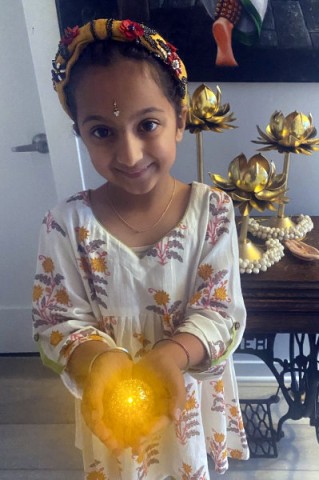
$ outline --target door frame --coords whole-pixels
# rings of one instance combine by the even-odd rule
[[[53,59],[55,55],[60,37],[55,0],[22,0],[23,7],[35,74],[49,147],[53,173],[58,201],[84,188],[84,184],[81,166],[78,144],[74,135],[72,121],[67,116],[58,102],[57,95],[53,90],[50,74]]]

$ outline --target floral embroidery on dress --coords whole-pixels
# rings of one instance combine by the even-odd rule
[[[229,210],[229,206],[230,200],[229,196],[222,192],[212,188],[210,195],[210,205],[209,203],[210,221],[208,222],[207,229],[205,239],[207,241],[212,245],[216,244],[220,236],[225,233],[229,233],[228,224],[229,224],[229,220],[227,216]]]
[[[35,274],[35,282],[33,290],[33,301],[34,307],[32,311],[34,326],[36,328],[42,325],[55,325],[66,320],[62,314],[66,312],[68,308],[72,307],[68,292],[62,283],[65,277],[58,273],[55,273],[55,266],[53,261],[50,257],[46,257],[40,254],[39,259],[42,263],[42,268],[44,273]]]
[[[223,473],[227,470],[228,464],[227,454],[226,437],[224,433],[220,433],[213,429],[212,430],[212,436],[207,437],[208,444],[215,464],[215,471],[219,473]]]
[[[159,452],[159,445],[158,441],[154,441],[146,446],[142,453],[135,457],[134,458],[139,465],[137,468],[138,480],[142,480],[147,477],[151,466],[155,464],[159,464],[159,458],[158,460]]]
[[[223,356],[227,349],[226,343],[221,340],[219,340],[215,342],[208,341],[208,345],[210,350],[210,357],[212,361],[218,359]],[[218,373],[219,372],[223,373],[223,371],[225,367],[225,363],[224,361],[221,365],[221,369],[218,369]]]
[[[211,381],[210,384],[213,388],[215,393],[212,393],[212,397],[211,410],[216,412],[225,413],[225,409],[224,390],[224,384],[222,379],[215,381]]]
[[[181,480],[207,480],[206,473],[204,472],[203,474],[203,470],[206,467],[202,466],[195,472],[193,472],[193,468],[192,466],[188,464],[183,462],[182,466],[183,467],[179,469],[179,473],[183,476],[181,476]]]
[[[62,333],[61,332],[57,330],[53,330],[50,335],[50,344],[53,346],[57,346],[63,339],[64,338]]]
[[[103,316],[98,322],[98,328],[103,331],[107,333],[114,341],[116,341],[115,330],[116,324],[117,326],[117,321],[115,317],[113,316]]]
[[[219,377],[222,376],[225,370],[226,365],[226,361],[224,361],[216,365],[213,365],[207,369],[207,372]],[[210,349],[210,354],[212,357],[213,358],[218,358],[218,357],[216,353]],[[226,349],[225,343],[221,342],[223,345],[224,346],[223,351],[227,350]],[[214,345],[211,342],[208,342],[209,346]]]
[[[154,312],[162,316],[164,334],[168,335],[172,335],[175,329],[181,322],[183,318],[183,315],[179,308],[182,303],[180,300],[176,301],[170,305],[170,297],[168,293],[162,290],[157,290],[149,287],[148,291],[152,294],[155,301],[157,305],[152,305],[146,306],[146,309]]]
[[[60,233],[65,237],[66,237],[66,233],[62,228],[56,221],[53,216],[51,212],[49,211],[44,218],[42,224],[46,225],[48,234],[55,230]]]
[[[170,259],[176,260],[182,263],[183,259],[178,250],[184,250],[183,245],[179,239],[184,239],[185,237],[182,231],[188,228],[184,225],[180,224],[178,227],[170,232],[169,236],[164,237],[161,241],[157,243],[147,252],[147,256],[151,256],[157,258],[160,265],[166,265]]]
[[[134,338],[136,338],[141,346],[141,348],[135,352],[135,358],[138,358],[144,356],[149,350],[149,348],[147,348],[151,345],[151,341],[147,339],[143,333],[142,332],[140,333],[135,332],[133,335]]]
[[[175,428],[176,436],[178,440],[182,445],[186,445],[189,438],[200,435],[200,433],[197,428],[200,424],[198,419],[199,415],[198,411],[199,405],[196,399],[195,394],[195,390],[190,391],[193,386],[191,383],[186,386],[186,401],[184,409],[181,412],[179,418],[175,422]]]
[[[227,288],[228,280],[222,280],[227,275],[228,271],[226,270],[222,270],[215,273],[211,264],[201,264],[198,269],[198,276],[204,281],[199,286],[190,301],[191,306],[199,307],[217,311],[221,309],[227,309],[227,305],[224,303],[230,303],[231,299],[228,297]],[[225,316],[225,312],[220,312],[221,314]]]
[[[61,350],[60,354],[67,358],[70,357],[76,347],[82,343],[93,340],[96,341],[104,341],[104,338],[100,335],[99,331],[92,327],[85,330],[78,332],[71,333],[68,338]]]
[[[243,421],[241,411],[238,407],[236,400],[234,398],[232,404],[226,404],[228,425],[226,430],[229,432],[233,432],[238,435],[240,439],[242,447],[247,450],[248,448],[247,438],[245,433]],[[238,459],[243,459],[243,452],[238,450],[230,449],[228,453],[230,457]]]
[[[86,473],[86,477],[85,480],[112,480],[108,478],[104,472],[104,468],[101,466],[101,462],[97,461],[96,461],[92,464],[91,464],[89,468],[93,470],[88,473]]]
[[[79,192],[69,197],[66,201],[66,203],[69,203],[75,201],[79,201],[77,200],[83,201],[84,204],[88,206],[90,205],[90,202],[89,191],[81,191],[83,192]]]
[[[105,277],[109,275],[106,259],[107,253],[102,247],[106,242],[102,240],[97,240],[89,241],[90,233],[85,227],[76,227],[75,231],[77,235],[78,246],[78,250],[80,257],[78,260],[80,268],[84,273],[90,289],[90,297],[92,301],[97,301],[97,303],[105,308],[107,308],[105,301],[102,297],[106,297],[107,293],[105,287],[108,283]]]

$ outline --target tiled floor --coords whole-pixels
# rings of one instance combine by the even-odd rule
[[[81,455],[74,446],[73,400],[61,383],[49,370],[41,366],[39,358],[10,358],[0,357],[0,480],[82,480],[81,469]],[[298,422],[285,424],[284,429],[285,436],[278,444],[279,457],[272,459],[252,459],[246,462],[232,461],[230,470],[222,477],[214,475],[212,468],[211,480],[218,478],[226,480],[319,480],[319,446],[316,440],[314,429],[310,427],[307,419]],[[274,387],[261,385],[253,387],[246,384],[239,386],[243,397],[264,398],[273,393]],[[284,409],[284,404],[274,405],[273,414],[278,416]]]

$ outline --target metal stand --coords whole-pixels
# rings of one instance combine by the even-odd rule
[[[277,436],[273,425],[271,413],[271,404],[279,402],[279,395],[274,395],[266,399],[261,400],[251,399],[246,399],[240,400],[241,407],[247,438],[251,458],[273,458],[278,456],[277,445]]]
[[[310,418],[310,425],[315,427],[317,439],[319,443],[319,334],[289,333],[289,352],[288,359],[275,358],[274,353],[274,346],[276,334],[262,335],[264,334],[246,335],[236,353],[246,353],[255,355],[262,359],[272,372],[278,383],[278,388],[282,393],[288,407],[287,413],[280,418],[276,431],[274,431],[270,408],[271,404],[279,400],[277,394],[265,400],[242,399],[243,413],[246,429],[248,433],[248,441],[251,445],[252,456],[262,456],[266,457],[277,456],[277,450],[274,443],[284,436],[283,429],[284,422],[288,419],[298,420],[304,417]]]

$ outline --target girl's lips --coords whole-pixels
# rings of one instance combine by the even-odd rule
[[[142,168],[140,168],[136,170],[126,170],[118,169],[118,173],[119,172],[123,175],[129,178],[137,178],[143,176],[144,174],[149,168],[152,164],[150,164]]]

